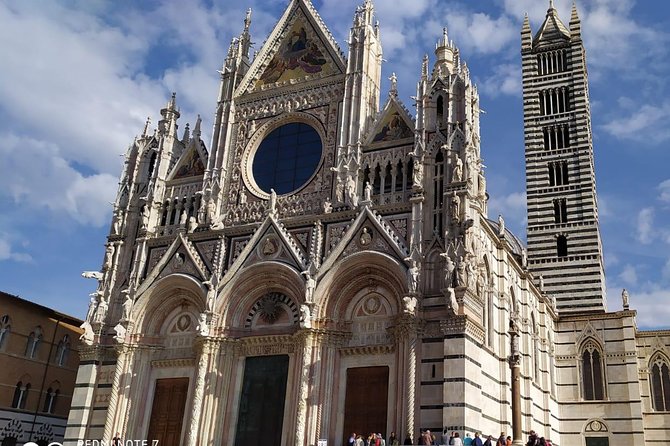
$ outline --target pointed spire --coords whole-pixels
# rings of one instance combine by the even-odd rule
[[[581,21],[578,12],[576,2],[573,1],[571,14],[571,18],[569,24],[571,35],[573,37],[581,34]]]
[[[246,14],[244,22],[244,32],[248,32],[250,28],[252,12],[252,8],[248,8]]]
[[[198,113],[197,117],[193,132],[193,138],[197,140],[200,139],[201,135],[201,125],[202,119],[201,121],[201,117]]]
[[[522,50],[527,49],[532,49],[532,32],[529,19],[527,12],[525,15],[521,32]]]
[[[175,111],[176,109],[176,92],[172,92],[171,98],[168,103],[167,105],[167,109],[171,111]]]
[[[427,79],[428,73],[428,63],[429,61],[428,54],[425,54],[423,58],[421,74],[421,78],[423,79]]]
[[[549,0],[549,10],[555,9],[554,6],[554,0]]]
[[[187,124],[186,122],[183,136],[182,141],[184,144],[188,144],[188,143],[190,139],[190,126],[188,122]]]
[[[148,134],[147,134],[149,126],[150,126],[151,118],[147,116],[147,120],[146,120],[142,135],[143,138],[146,138]]]

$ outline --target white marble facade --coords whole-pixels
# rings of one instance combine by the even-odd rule
[[[650,377],[654,362],[668,364],[670,332],[640,332],[635,325],[635,311],[562,312],[529,261],[525,246],[505,227],[503,218],[488,220],[486,184],[480,150],[479,95],[459,52],[445,32],[437,44],[433,62],[424,59],[417,88],[416,116],[411,116],[397,95],[395,74],[389,92],[380,93],[382,49],[371,0],[355,10],[348,53],[344,55],[309,0],[292,0],[255,59],[249,59],[249,13],[240,37],[233,40],[223,66],[211,146],[201,141],[200,122],[178,134],[179,113],[174,95],[163,110],[156,130],[145,128],[127,152],[103,264],[86,323],[78,380],[65,438],[70,445],[81,439],[111,439],[118,431],[125,439],[145,439],[155,431],[157,398],[161,382],[183,387],[183,410],[173,438],[163,431],[163,444],[224,445],[239,443],[243,422],[248,358],[286,357],[284,415],[275,427],[277,445],[315,445],[320,438],[339,446],[351,421],[346,399],[349,372],[365,368],[386,373],[380,397],[382,433],[417,439],[421,430],[511,434],[510,356],[509,320],[521,327],[523,432],[535,430],[558,445],[597,445],[588,438],[608,438],[610,444],[651,444],[670,440],[667,413],[652,404]],[[287,168],[281,160],[262,163],[289,139],[299,146]],[[584,373],[604,388],[596,398],[585,390]],[[583,366],[584,350],[597,352],[601,366]]]

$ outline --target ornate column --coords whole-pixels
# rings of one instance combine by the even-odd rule
[[[509,361],[511,372],[512,411],[513,446],[523,446],[522,431],[522,420],[520,390],[520,363],[519,334],[515,322],[511,318],[508,332],[510,336],[511,350]]]
[[[200,432],[200,424],[204,397],[205,385],[205,381],[208,370],[210,356],[212,351],[212,340],[206,337],[197,339],[199,350],[195,382],[195,386],[193,394],[191,415],[188,435],[187,440],[187,446],[198,446],[198,436]]]
[[[404,394],[404,405],[403,409],[404,417],[404,432],[400,432],[402,436],[410,436],[415,443],[418,439],[415,431],[416,425],[415,415],[416,399],[416,377],[417,345],[419,329],[419,324],[415,315],[406,313],[398,317],[396,325],[393,328],[393,334],[402,352],[405,371]]]
[[[298,400],[296,422],[297,420],[295,443],[296,446],[302,446],[310,443],[306,442],[305,435],[307,419],[307,407],[309,392],[309,382],[310,378],[309,373],[311,363],[313,334],[311,329],[303,329],[299,335],[303,341],[302,356],[300,366]]]
[[[119,397],[121,378],[127,373],[128,363],[127,359],[131,351],[131,347],[125,344],[121,344],[116,347],[116,353],[117,359],[113,379],[106,419],[103,434],[103,439],[111,442],[116,429],[118,429],[119,419],[120,414],[119,407]]]

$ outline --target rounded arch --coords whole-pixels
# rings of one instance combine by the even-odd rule
[[[323,277],[316,290],[316,295],[320,297],[318,303],[317,317],[337,320],[346,317],[346,311],[361,289],[366,287],[371,291],[386,291],[386,295],[390,300],[394,313],[400,311],[403,294],[407,293],[407,284],[405,279],[407,268],[397,260],[385,254],[367,251],[354,254],[335,264]]]
[[[234,279],[227,283],[217,300],[215,311],[221,315],[221,322],[224,327],[241,328],[245,326],[247,317],[258,300],[268,293],[275,292],[286,296],[298,305],[304,302],[305,288],[304,279],[296,269],[282,262],[274,261],[267,261],[252,265],[239,271]]]
[[[193,306],[196,314],[205,310],[206,304],[206,291],[203,285],[194,278],[184,274],[172,274],[157,281],[139,297],[132,309],[131,318],[136,321],[135,331],[144,334],[158,334],[164,325],[166,320],[175,308],[182,306]]]

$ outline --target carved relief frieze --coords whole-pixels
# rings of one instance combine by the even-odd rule
[[[149,256],[149,260],[147,263],[147,268],[145,272],[145,276],[152,272],[161,259],[167,251],[169,247],[163,246],[165,247],[157,247],[150,250]]]
[[[236,238],[231,241],[230,258],[228,264],[229,267],[235,262],[241,253],[250,241],[250,237],[245,237],[241,238]]]
[[[347,223],[343,223],[328,225],[327,232],[327,238],[326,243],[327,249],[326,256],[330,254],[333,250],[342,240],[346,232],[350,225],[348,221]]]

